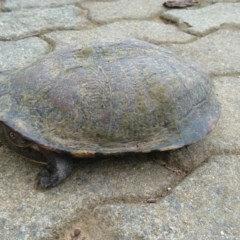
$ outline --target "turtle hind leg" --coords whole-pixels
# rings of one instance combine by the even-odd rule
[[[59,184],[66,178],[71,174],[73,168],[73,164],[71,159],[65,158],[62,156],[55,153],[51,153],[45,152],[44,154],[47,160],[48,164],[45,168],[43,168],[37,176],[36,183],[36,187],[42,189],[50,188],[58,185]]]

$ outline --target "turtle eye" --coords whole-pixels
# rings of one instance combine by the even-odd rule
[[[15,140],[17,138],[17,134],[14,132],[10,132],[9,135],[11,139]]]
[[[9,144],[12,144],[18,147],[25,148],[30,146],[31,144],[31,142],[26,139],[25,139],[18,133],[14,131],[6,126],[4,126],[4,130],[6,138],[6,142],[7,140]]]
[[[9,136],[11,143],[17,146],[22,148],[29,147],[31,144],[31,142],[25,139],[19,134],[15,132],[11,131],[9,132]]]

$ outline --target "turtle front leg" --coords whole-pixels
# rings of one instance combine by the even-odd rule
[[[42,169],[38,175],[37,176],[36,183],[36,187],[41,189],[50,188],[58,185],[59,184],[66,178],[71,174],[73,168],[73,164],[71,159],[67,159],[62,156],[55,153],[46,152],[42,153],[44,154],[47,160],[48,164],[46,168]]]

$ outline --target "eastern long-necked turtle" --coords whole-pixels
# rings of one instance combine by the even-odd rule
[[[38,178],[38,186],[45,188],[57,185],[71,173],[72,167],[70,159],[92,156],[99,154],[105,155],[126,152],[148,152],[156,150],[163,151],[179,148],[197,141],[213,129],[219,117],[219,105],[213,92],[212,81],[206,73],[197,65],[184,61],[166,49],[146,42],[135,40],[126,40],[114,42],[100,42],[82,45],[70,46],[47,55],[38,62],[1,81],[0,86],[0,139],[11,149],[27,157],[42,162],[46,162],[49,166],[41,171]]]

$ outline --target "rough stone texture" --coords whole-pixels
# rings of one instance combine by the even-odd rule
[[[163,5],[164,0],[130,0],[132,1],[124,0],[120,0],[118,1],[86,1],[81,4],[82,7],[87,9],[90,11],[89,16],[92,20],[99,23],[103,23],[110,22],[121,19],[144,19],[154,17],[159,15],[164,9]]]
[[[212,137],[214,140],[214,146],[215,150],[218,150],[218,154],[226,154],[228,153],[240,155],[240,140],[238,136],[240,136],[240,131],[238,121],[240,118],[240,110],[239,106],[240,102],[240,75],[237,77],[226,77],[216,78],[216,86],[218,97],[221,102],[222,106],[222,112],[220,120],[217,129],[213,132]]]
[[[97,1],[78,1],[76,6],[69,6],[72,0],[22,1],[5,0],[5,6],[11,6],[16,12],[7,12],[0,0],[0,39],[10,41],[0,41],[0,80],[4,79],[15,70],[25,67],[56,47],[78,41],[131,38],[143,39],[159,44],[166,45],[186,58],[195,60],[207,68],[213,76],[219,100],[222,105],[222,114],[217,128],[202,140],[188,147],[167,154],[134,155],[107,159],[91,163],[87,162],[79,165],[74,174],[58,187],[44,192],[33,189],[33,180],[41,167],[28,161],[2,147],[0,149],[0,240],[19,239],[49,240],[56,239],[66,240],[101,239],[107,240],[118,239],[130,240],[149,239],[239,239],[239,221],[240,217],[239,198],[240,126],[239,122],[240,114],[240,88],[239,41],[240,37],[239,16],[235,14],[240,5],[239,0],[232,0],[237,2],[230,14],[228,7],[224,11],[225,16],[209,11],[209,7],[204,7],[213,2],[230,2],[231,0],[205,0],[202,5],[184,10],[168,10],[162,7],[162,0],[146,1],[107,0]],[[199,23],[205,28],[208,21],[219,24],[219,19],[224,19],[226,26],[216,25],[219,30],[204,37],[191,36],[183,32],[184,28],[175,26],[170,20],[166,26],[158,17],[164,11],[168,13],[179,12],[179,20],[189,12],[189,24],[200,10]],[[98,25],[85,19],[87,14],[98,22],[115,22],[104,25]],[[210,6],[217,12],[219,4]],[[234,29],[228,25],[233,23],[237,23]],[[13,38],[25,38],[18,41],[12,41]],[[192,171],[191,175],[186,177],[186,171]],[[223,6],[232,6],[231,2]],[[77,7],[85,6],[86,10]],[[27,9],[21,9],[20,5]]]
[[[53,8],[24,10],[13,12],[8,12],[0,14],[0,40],[10,40],[22,38],[43,33],[51,30],[70,29],[78,29],[85,26],[89,23],[84,16],[83,11],[76,7],[72,6],[67,6],[65,7]]]
[[[0,42],[0,72],[6,71],[10,71],[21,68],[25,67],[29,64],[34,62],[40,58],[49,51],[50,45],[49,47],[48,43],[36,37],[30,37],[32,38],[28,38],[16,41],[6,42]]]
[[[239,2],[239,0],[204,0],[207,2],[211,4],[218,3],[228,3]]]
[[[183,45],[171,45],[172,49],[173,49],[184,57],[195,60],[201,63],[205,67],[213,74],[217,75],[222,74],[220,75],[235,73],[240,73],[240,63],[239,59],[240,47],[239,41],[240,37],[240,31],[236,29],[228,30],[230,29],[223,29],[211,34],[191,43]]]
[[[107,204],[103,206],[98,206],[85,215],[81,216],[79,222],[74,225],[74,229],[81,229],[83,233],[88,235],[89,239],[100,240],[104,239],[135,240],[139,239],[148,240],[171,239],[239,239],[240,233],[240,220],[239,216],[240,208],[240,193],[239,182],[240,158],[236,156],[222,156],[218,157],[212,157],[209,162],[197,170],[190,176],[183,181],[173,192],[160,202],[156,204]],[[71,239],[69,236],[72,229],[64,234],[62,239]]]
[[[122,21],[114,23],[104,25],[100,27],[89,30],[81,31],[58,31],[49,33],[44,36],[48,39],[54,42],[59,48],[66,44],[71,44],[75,42],[83,42],[103,40],[114,40],[119,39],[134,38],[148,41],[154,43],[162,43],[166,42],[171,43],[180,43],[190,41],[194,39],[194,37],[188,34],[182,32],[178,30],[175,26],[167,25],[162,23],[149,21],[138,21],[133,20],[129,22],[127,21]]]
[[[161,16],[164,18],[175,22],[182,27],[188,32],[198,35],[204,35],[218,28],[222,25],[236,25],[240,26],[240,16],[239,12],[240,4],[238,3],[218,3],[202,8],[189,10],[189,9],[178,11],[180,10],[171,10],[166,12]]]
[[[145,156],[132,156],[128,157],[104,160],[89,164],[85,164],[72,175],[69,180],[64,183],[57,188],[43,192],[39,191],[33,189],[34,180],[35,176],[39,170],[39,166],[25,160],[2,147],[0,154],[1,158],[0,165],[1,172],[0,173],[0,230],[0,240],[8,239],[9,235],[13,239],[39,239],[43,237],[47,239],[53,239],[54,232],[49,232],[48,226],[58,228],[70,219],[75,219],[81,211],[92,207],[101,202],[109,201],[116,202],[145,202],[149,199],[164,195],[167,190],[173,186],[184,176],[173,171],[169,170],[162,166],[160,159],[151,160]]]
[[[61,6],[69,4],[74,4],[79,2],[81,0],[57,0],[59,1],[53,0],[42,1],[36,0],[6,0],[6,1],[4,5],[5,9],[12,10],[17,10],[23,8],[28,8],[47,7],[52,7]]]

